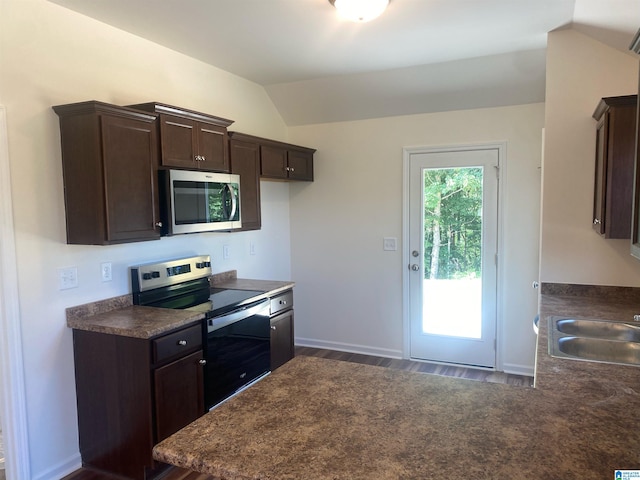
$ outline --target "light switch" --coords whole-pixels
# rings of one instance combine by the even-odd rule
[[[384,237],[383,240],[383,250],[388,251],[396,251],[397,249],[397,238],[393,237]]]
[[[72,267],[62,268],[58,269],[59,285],[59,289],[62,290],[74,288],[78,288],[78,278],[77,267]]]

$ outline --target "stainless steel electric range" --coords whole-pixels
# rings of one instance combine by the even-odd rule
[[[204,255],[135,266],[130,269],[134,304],[162,308],[187,309],[204,313],[205,317],[202,327],[205,364],[204,377],[205,406],[207,411],[242,390],[269,373],[270,369],[270,342],[269,299],[260,291],[211,288],[209,278],[212,273],[210,256]]]

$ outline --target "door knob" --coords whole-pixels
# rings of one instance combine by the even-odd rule
[[[415,251],[412,251],[412,255],[413,257],[417,257],[419,256],[419,252],[417,250],[413,250]]]
[[[411,264],[410,267],[411,270],[414,271],[419,271],[420,269],[419,265],[415,264]]]

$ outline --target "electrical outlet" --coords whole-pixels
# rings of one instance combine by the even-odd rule
[[[254,242],[250,242],[249,249],[249,254],[252,255],[256,255],[256,247]]]
[[[107,282],[112,281],[112,263],[110,262],[105,262],[101,264],[101,274],[102,282]]]
[[[388,251],[396,251],[397,249],[397,238],[393,237],[384,237],[383,240],[383,250]]]
[[[229,246],[227,245],[223,245],[223,259],[228,260],[230,256]]]
[[[59,268],[58,271],[59,285],[59,289],[62,290],[70,289],[78,287],[78,280],[77,267],[73,267]]]

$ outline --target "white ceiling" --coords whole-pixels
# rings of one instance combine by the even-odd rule
[[[569,26],[623,51],[627,49],[640,24],[640,0],[392,0],[386,12],[376,20],[361,25],[339,19],[329,0],[49,0],[56,3],[263,85],[288,125],[295,125],[544,101],[546,32]]]

